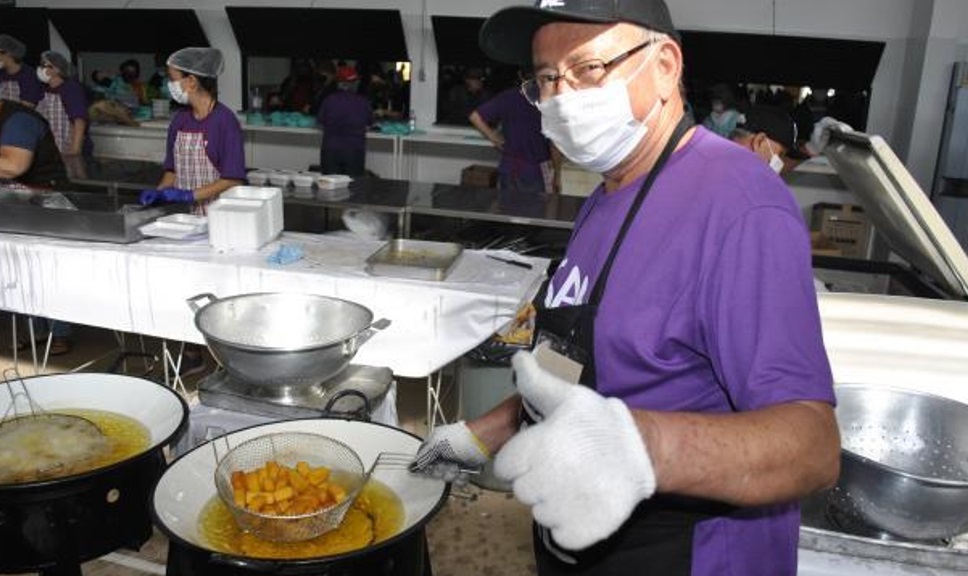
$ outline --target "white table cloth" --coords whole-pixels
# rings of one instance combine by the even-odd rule
[[[336,236],[287,233],[257,252],[217,253],[204,240],[184,241],[153,239],[127,245],[72,241],[38,236],[0,234],[0,309],[172,340],[204,343],[186,299],[207,292],[219,298],[254,292],[302,292],[344,298],[371,308],[377,318],[389,318],[393,324],[365,343],[354,359],[355,363],[389,367],[398,377],[425,378],[484,341],[512,319],[520,306],[532,298],[543,279],[547,260],[513,256],[535,264],[530,270],[485,258],[484,252],[465,251],[445,281],[418,281],[369,275],[364,269],[364,260],[381,246],[382,242]],[[283,243],[301,247],[305,256],[301,261],[282,266],[267,263],[266,258]]]

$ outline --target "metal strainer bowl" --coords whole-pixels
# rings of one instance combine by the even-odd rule
[[[849,517],[901,537],[916,540],[944,539],[968,531],[968,406],[946,398],[916,391],[880,386],[844,384],[836,387],[837,403],[836,412],[842,440],[841,474],[837,487],[830,492],[830,502]]]
[[[215,473],[215,480],[219,497],[226,504],[241,528],[265,540],[281,542],[292,542],[312,539],[339,526],[367,479],[362,462],[354,450],[342,442],[323,435],[299,432],[288,432],[267,435],[249,440],[233,448],[219,461]],[[258,513],[236,504],[231,479],[233,472],[259,469],[274,460],[281,465],[294,468],[301,460],[313,467],[325,466],[331,470],[331,478],[346,491],[347,497],[341,502],[308,514],[283,516]]]

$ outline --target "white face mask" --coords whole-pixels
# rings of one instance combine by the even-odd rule
[[[41,67],[36,69],[36,74],[39,81],[45,84],[49,83],[51,79],[51,75],[50,74],[45,67]]]
[[[767,138],[767,142],[771,155],[769,162],[770,168],[774,170],[775,173],[779,175],[782,171],[784,167],[784,163],[780,157],[776,154],[769,140]]]
[[[179,104],[186,105],[189,101],[187,92],[181,87],[180,81],[169,80],[168,87],[172,99]]]
[[[648,129],[646,125],[653,115],[661,109],[662,102],[658,99],[644,121],[637,120],[634,116],[627,88],[628,82],[638,74],[651,59],[651,53],[629,78],[610,81],[604,86],[571,91],[553,97],[536,105],[542,115],[542,131],[569,160],[586,169],[598,173],[606,173],[625,159],[646,136]]]

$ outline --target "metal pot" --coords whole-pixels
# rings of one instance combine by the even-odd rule
[[[386,319],[373,322],[373,313],[364,306],[345,300],[311,294],[253,293],[218,299],[210,294],[201,294],[187,300],[195,315],[195,324],[215,357],[234,379],[261,386],[283,386],[315,384],[328,380],[347,367],[360,346],[376,332],[390,325]],[[200,306],[199,302],[206,300],[207,304]]]
[[[837,487],[830,492],[831,503],[852,518],[895,535],[914,540],[927,540],[947,538],[968,531],[968,406],[952,400],[924,393],[887,387],[856,385],[837,385],[836,390],[838,404],[836,411],[842,439],[842,459],[841,474]]]
[[[62,478],[26,483],[0,485],[0,572],[80,573],[79,564],[123,547],[138,549],[152,534],[148,502],[153,485],[166,466],[163,447],[172,443],[188,425],[188,407],[172,389],[143,379],[111,374],[79,373],[27,378],[22,381],[34,401],[45,410],[70,409],[96,409],[126,415],[140,421],[150,432],[149,447],[139,454],[110,466]],[[5,413],[12,401],[6,387],[0,384],[0,414]]]
[[[170,544],[168,574],[217,576],[223,574],[267,573],[284,574],[385,574],[415,576],[423,573],[425,558],[423,527],[442,506],[449,492],[449,484],[400,469],[376,467],[374,476],[393,490],[404,504],[405,518],[400,533],[383,542],[350,553],[299,560],[264,560],[223,553],[210,547],[198,532],[199,517],[204,506],[217,495],[214,476],[218,461],[215,446],[223,446],[223,437],[228,445],[236,446],[249,439],[280,432],[307,432],[329,436],[347,444],[359,455],[367,469],[381,451],[415,453],[421,443],[419,438],[397,428],[367,422],[335,419],[303,419],[266,424],[238,431],[197,447],[174,462],[159,480],[152,498],[152,512],[156,525],[168,536]]]

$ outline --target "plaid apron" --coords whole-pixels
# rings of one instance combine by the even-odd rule
[[[19,101],[20,99],[20,88],[17,81],[5,81],[0,84],[0,99]]]
[[[73,134],[73,126],[67,114],[60,95],[52,92],[45,92],[45,95],[38,105],[37,111],[47,119],[58,150],[63,154],[69,153]]]
[[[207,139],[204,132],[179,131],[176,136],[174,147],[176,187],[191,190],[213,183],[221,178],[220,172],[211,162],[206,152]],[[200,202],[196,202],[193,208],[193,213],[199,215],[205,215],[207,206],[213,200],[207,200]]]

